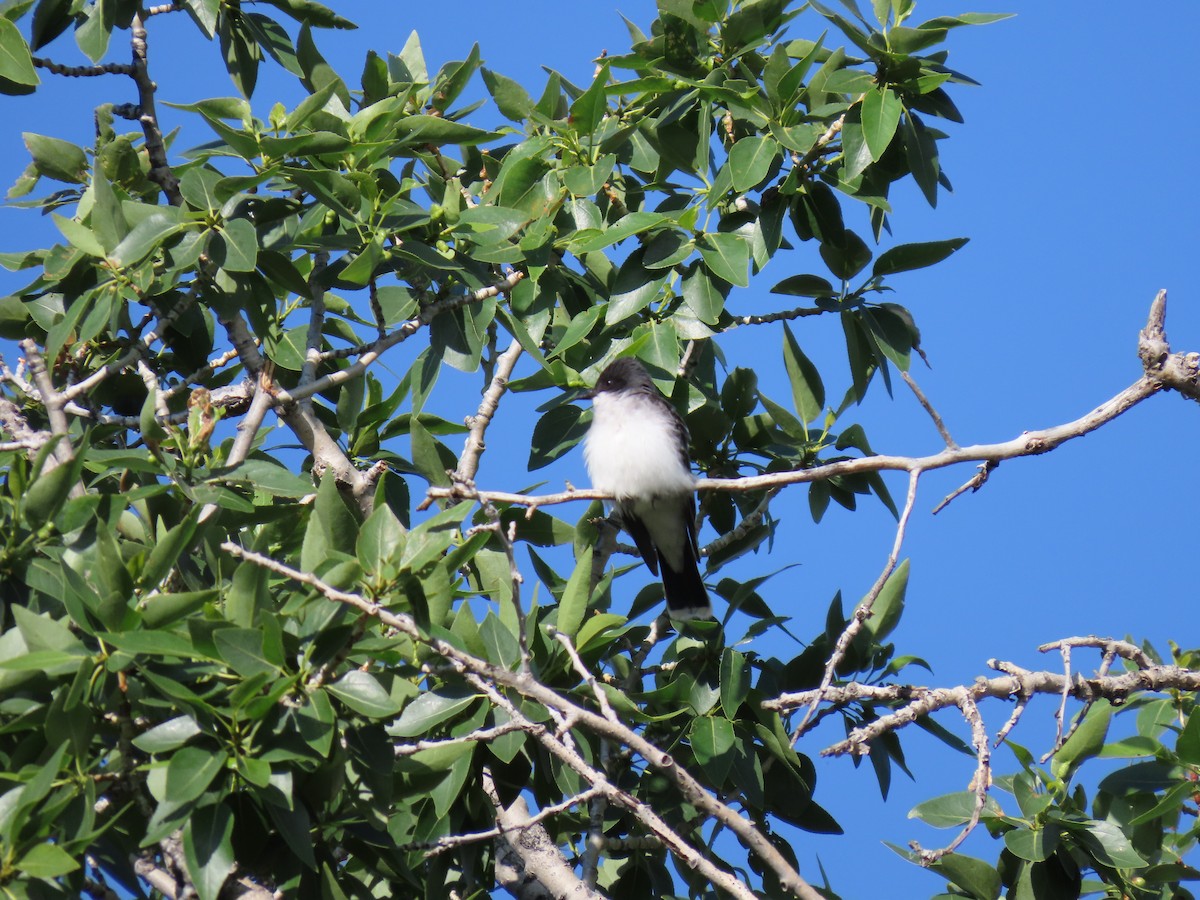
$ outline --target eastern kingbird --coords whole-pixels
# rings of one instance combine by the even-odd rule
[[[607,367],[588,396],[593,402],[593,419],[585,438],[584,459],[594,488],[614,496],[616,518],[633,539],[646,565],[657,575],[661,572],[669,616],[681,620],[712,617],[712,608],[699,572],[694,481],[688,454],[689,437],[685,423],[653,383],[645,368],[634,358],[620,358]]]

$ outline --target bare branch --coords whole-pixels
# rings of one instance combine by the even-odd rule
[[[520,900],[551,900],[558,897],[603,898],[601,894],[581,880],[563,858],[561,851],[539,822],[548,815],[561,810],[551,807],[531,816],[524,798],[519,796],[508,808],[504,806],[489,770],[484,768],[481,786],[496,810],[496,882]],[[563,809],[600,790],[594,787],[570,799]],[[517,841],[508,840],[507,833],[518,832]]]
[[[491,685],[501,685],[514,690],[555,713],[568,728],[582,727],[630,748],[674,784],[684,801],[729,829],[769,867],[787,889],[803,900],[819,900],[819,894],[795,871],[766,835],[726,804],[710,794],[691,774],[676,764],[673,758],[630,728],[576,704],[533,678],[529,673],[510,671],[475,657],[440,638],[423,633],[410,616],[391,612],[376,601],[333,587],[311,573],[305,572],[227,541],[220,546],[226,552],[294,580],[312,586],[329,599],[349,605],[379,619],[384,624],[433,649],[509,713],[511,719],[529,721]],[[722,888],[748,900],[753,896],[743,884],[720,870],[674,834],[650,809],[622,790],[610,785],[604,790],[609,799],[631,810],[689,866],[694,866]],[[576,762],[568,745],[539,724],[531,722],[525,729],[570,764]],[[607,785],[601,772],[595,775]]]
[[[902,378],[912,391],[919,402],[931,418],[948,448],[953,449],[959,447],[953,439],[939,414],[916,382],[907,371],[901,371],[900,374]]]
[[[937,514],[959,496],[967,491],[976,492],[987,482],[991,472],[998,468],[1000,462],[996,460],[987,460],[978,466],[977,474],[943,499],[932,511],[933,516]]]
[[[853,641],[861,631],[870,617],[872,608],[896,567],[910,516],[915,503],[920,471],[911,471],[905,505],[898,522],[892,550],[883,570],[870,590],[855,610],[849,622],[837,640],[834,650],[826,664],[821,684],[813,701],[792,734],[791,741],[793,745],[811,722],[821,700],[822,692],[832,684],[837,668],[845,657]]]
[[[1102,698],[1119,705],[1142,691],[1164,692],[1170,690],[1200,692],[1200,672],[1169,665],[1159,665],[1121,674],[1087,677],[1076,673],[1069,678],[1061,673],[1028,671],[1007,661],[988,660],[989,667],[1007,674],[989,679],[980,678],[974,684],[947,688],[935,688],[907,685],[869,685],[856,682],[827,688],[822,695],[816,690],[785,694],[762,703],[764,709],[785,712],[807,707],[818,697],[835,706],[844,706],[863,700],[879,703],[903,704],[892,712],[851,732],[847,738],[821,751],[824,756],[868,754],[870,742],[885,732],[897,730],[930,713],[952,706],[960,707],[964,699],[1028,697],[1038,694],[1062,695],[1065,688],[1070,697],[1086,702]]]
[[[132,64],[109,63],[100,65],[82,66],[69,66],[58,63],[46,58],[32,57],[32,62],[35,67],[45,69],[53,74],[70,77],[93,77],[111,74],[117,74],[130,76],[134,75],[134,68]]]
[[[456,479],[471,480],[477,474],[480,457],[485,449],[484,435],[492,420],[523,348],[515,338],[496,361],[496,366],[489,386],[485,392],[477,412],[466,420],[469,430],[459,461]]]
[[[528,719],[490,683],[477,675],[469,673],[467,679],[490,697],[494,704],[506,710],[513,720],[522,722],[525,731],[541,743],[543,747],[595,787],[601,790],[610,801],[628,810],[662,841],[664,845],[685,864],[698,870],[716,886],[743,900],[752,900],[754,894],[735,876],[719,868],[693,848],[656,814],[653,808],[610,782],[605,775],[587,764],[583,757],[550,734],[544,727]],[[811,900],[820,897],[812,891]]]
[[[985,725],[974,699],[968,695],[963,698],[959,705],[960,710],[972,729],[973,745],[976,751],[977,763],[976,771],[971,783],[971,788],[975,794],[975,802],[970,819],[955,839],[946,847],[934,851],[923,850],[917,842],[911,842],[910,847],[920,856],[922,865],[928,866],[957,849],[977,826],[986,804],[991,783],[990,748]]]
[[[778,494],[780,489],[774,489],[766,492],[756,508],[744,516],[737,526],[725,534],[720,536],[700,549],[700,557],[710,556],[741,539],[761,524],[766,516],[771,500]],[[637,551],[633,548],[635,556]]]
[[[145,141],[144,145],[150,162],[149,178],[161,187],[169,203],[173,206],[181,206],[182,200],[178,180],[170,167],[162,134],[157,117],[154,97],[156,86],[150,76],[148,68],[147,35],[142,14],[136,13],[131,24],[131,44],[133,53],[132,76],[138,89],[140,114],[138,120],[142,127]]]
[[[841,114],[817,140],[811,148],[802,156],[793,155],[793,162],[796,167],[802,169],[808,166],[817,159],[840,132],[844,124],[846,114]]]
[[[419,740],[414,742],[396,745],[393,749],[397,757],[403,757],[410,756],[423,751],[440,749],[450,746],[465,743],[487,743],[509,733],[521,730],[521,726],[513,722],[509,721],[493,727],[475,730],[464,735],[440,740]]]
[[[825,314],[837,310],[812,307],[798,307],[791,310],[781,311],[759,315],[749,315],[735,318],[731,323],[723,328],[722,332],[728,332],[740,327],[750,325],[769,324],[780,321],[794,320],[800,318]]]
[[[469,304],[510,292],[525,276],[522,272],[514,271],[500,283],[483,288],[472,293],[451,297],[426,305],[417,316],[387,335],[359,348],[354,348],[345,355],[355,355],[362,350],[358,360],[347,368],[333,372],[289,392],[280,388],[276,393],[277,399],[284,404],[293,404],[305,398],[361,376],[372,363],[386,350],[406,340],[426,326],[438,315]]]

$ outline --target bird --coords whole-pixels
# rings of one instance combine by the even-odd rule
[[[613,495],[614,518],[632,537],[642,558],[656,577],[661,573],[668,613],[673,619],[684,621],[712,617],[711,603],[699,571],[696,520],[695,481],[688,454],[689,433],[683,419],[655,386],[645,367],[635,358],[622,356],[607,366],[587,396],[593,403],[593,417],[584,441],[584,460],[594,489]]]

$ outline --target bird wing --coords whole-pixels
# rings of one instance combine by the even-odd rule
[[[633,539],[641,556],[654,575],[659,575],[657,550],[645,524],[632,510],[618,503],[616,513],[622,527]]]

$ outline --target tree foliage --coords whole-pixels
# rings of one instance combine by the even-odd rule
[[[478,45],[462,60],[433,65],[413,33],[398,53],[368,51],[356,79],[335,70],[319,52],[319,30],[354,25],[314,0],[190,0],[149,10],[129,1],[17,0],[0,15],[0,91],[28,94],[46,77],[126,78],[132,102],[99,107],[94,145],[26,133],[30,162],[9,198],[52,216],[62,238],[49,248],[0,255],[28,283],[0,302],[0,336],[21,343],[22,364],[3,370],[0,512],[0,889],[10,896],[100,896],[106,886],[211,900],[234,891],[328,897],[487,895],[514,866],[542,883],[586,882],[611,895],[835,896],[797,864],[801,832],[837,833],[837,801],[817,792],[805,704],[770,708],[784,694],[861,685],[858,697],[814,700],[853,730],[885,723],[867,742],[882,791],[906,758],[889,714],[914,700],[888,688],[921,664],[888,641],[904,609],[908,564],[894,555],[856,612],[834,597],[824,623],[788,621],[763,598],[768,546],[789,527],[769,506],[784,485],[804,482],[813,518],[871,495],[904,522],[912,506],[890,496],[866,432],[843,416],[871,390],[890,390],[922,348],[913,314],[902,304],[904,273],[946,260],[967,238],[893,242],[891,186],[911,180],[931,206],[949,185],[941,164],[946,122],[961,122],[953,94],[972,80],[947,64],[953,31],[999,18],[978,13],[919,21],[909,0],[790,5],[781,0],[660,0],[654,23],[630,26],[630,51],[598,60],[590,84],[553,72],[537,87],[486,68]],[[953,852],[899,851],[946,877],[950,896],[1064,897],[1101,889],[1139,898],[1183,896],[1195,831],[1184,817],[1200,762],[1189,687],[1165,696],[1133,691],[1088,705],[1048,768],[1016,745],[1023,770],[989,786],[977,730],[965,741],[922,710],[909,718],[981,761],[982,786],[922,803],[913,814],[936,826],[982,825],[1002,842],[995,863]],[[700,494],[710,583],[722,620],[672,629],[656,584],[633,595],[631,566],[594,496],[568,506],[479,491],[473,480],[506,391],[534,395],[541,418],[505,440],[530,443],[530,472],[574,450],[590,414],[574,403],[616,355],[638,356],[688,422],[695,466],[713,482]],[[237,94],[186,104],[180,133],[162,134],[149,64],[161,15],[187,15],[227,70]],[[751,360],[727,359],[720,337],[735,327],[759,327],[785,363],[788,396],[768,396]],[[835,388],[804,352],[807,318],[840,320],[851,379]],[[293,109],[254,97],[260,65],[282,66],[307,92]],[[727,303],[752,282],[773,285],[779,308],[738,317]],[[483,405],[438,386],[445,366],[482,375]],[[1078,769],[1099,755],[1139,759],[1085,792]],[[1158,670],[1159,659],[1104,647],[1104,672],[1119,655],[1133,673]],[[793,634],[806,640],[791,659],[762,652],[763,638]],[[34,53],[67,53],[70,34],[91,65],[70,66]],[[725,568],[751,552],[760,575],[748,579]],[[562,865],[546,871],[529,851],[537,838]],[[1111,718],[1137,719],[1119,740],[1106,737]],[[129,42],[132,63],[105,62]],[[439,413],[459,406],[467,425]]]

